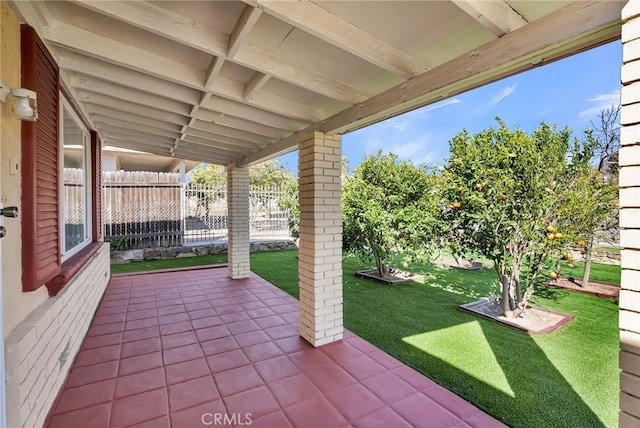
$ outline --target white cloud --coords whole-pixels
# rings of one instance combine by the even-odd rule
[[[415,119],[419,118],[423,119],[429,116],[429,113],[436,110],[441,109],[445,107],[462,103],[462,100],[458,98],[452,98],[423,107],[412,111],[405,114],[404,116],[409,117],[415,118]]]
[[[517,82],[514,85],[506,87],[500,92],[493,97],[492,97],[487,106],[485,111],[490,109],[501,102],[504,99],[513,93],[517,86]]]
[[[587,100],[589,102],[594,104],[578,113],[579,118],[583,120],[589,120],[597,117],[600,112],[612,106],[620,103],[620,89],[616,89],[606,94],[599,94]]]
[[[405,130],[409,124],[409,121],[407,120],[400,121],[396,120],[391,120],[389,123],[390,127],[395,129],[401,132]]]

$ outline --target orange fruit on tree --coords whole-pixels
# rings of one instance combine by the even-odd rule
[[[567,259],[570,260],[573,258],[573,254],[571,253],[567,253],[566,256]]]
[[[576,243],[577,245],[582,247],[583,246],[585,245],[585,241],[581,239],[577,240]]]
[[[573,268],[576,266],[572,263],[570,262],[566,264],[567,267],[572,269]]]
[[[613,202],[613,206],[615,207],[619,207],[619,202],[615,201],[617,202]]]
[[[551,240],[550,241],[555,239],[555,234],[552,233],[547,235],[547,240]]]
[[[550,225],[546,227],[546,231],[550,233],[555,231],[555,227],[554,227]]]
[[[564,236],[563,235],[562,233],[555,233],[555,239],[560,239]]]
[[[481,190],[483,186],[482,185],[481,183],[476,183],[475,187],[477,191],[478,190]]]
[[[453,208],[459,208],[461,207],[461,203],[459,202],[453,202]]]
[[[499,197],[503,200],[506,200],[507,199],[507,195],[505,194],[503,194]]]
[[[558,276],[556,272],[552,271],[548,273],[548,276],[553,279],[556,279]]]

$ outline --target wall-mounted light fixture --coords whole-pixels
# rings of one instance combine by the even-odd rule
[[[0,100],[3,104],[9,98],[11,105],[11,112],[12,116],[18,119],[28,121],[37,121],[37,94],[33,91],[28,89],[20,88],[11,89],[0,79]]]

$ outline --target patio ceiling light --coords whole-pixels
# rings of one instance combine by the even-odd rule
[[[0,100],[3,104],[9,97],[11,104],[11,115],[17,119],[28,121],[37,121],[37,93],[31,90],[23,88],[19,88],[11,89],[0,79]]]

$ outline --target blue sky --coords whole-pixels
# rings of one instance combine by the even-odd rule
[[[359,164],[365,154],[375,153],[379,150],[396,153],[400,158],[419,163],[442,165],[449,152],[448,141],[464,128],[471,132],[478,132],[495,124],[495,117],[499,116],[509,126],[531,131],[542,121],[562,127],[569,126],[576,136],[580,136],[601,110],[619,102],[620,92],[620,67],[622,60],[621,44],[617,41],[456,96],[350,133],[343,136],[343,155],[349,158],[351,170]],[[297,169],[297,151],[279,158],[286,168]]]

